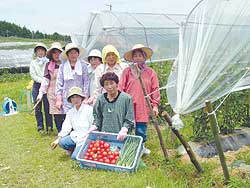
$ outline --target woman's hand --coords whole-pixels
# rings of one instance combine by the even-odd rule
[[[58,145],[60,140],[60,138],[59,136],[56,140],[51,143],[51,147],[53,151]]]
[[[158,116],[159,113],[158,108],[157,106],[153,106],[153,112],[155,116]]]
[[[126,127],[122,127],[119,133],[118,132],[117,140],[123,141],[127,136],[128,129]]]

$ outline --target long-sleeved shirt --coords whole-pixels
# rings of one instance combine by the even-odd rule
[[[63,106],[63,112],[65,115],[68,111],[68,110],[72,108],[72,104],[67,101],[67,99],[68,93],[70,88],[74,86],[79,87],[82,89],[83,95],[88,96],[89,96],[88,90],[89,88],[89,82],[87,66],[85,63],[81,62],[80,63],[82,70],[82,74],[80,75],[78,75],[76,71],[72,76],[73,79],[65,79],[64,70],[64,66],[68,66],[67,65],[68,61],[64,62],[60,65],[58,72],[56,84],[56,91],[55,91],[57,99],[55,100],[62,100]]]
[[[134,115],[132,101],[132,97],[127,94],[123,92],[119,92],[119,94],[115,100],[110,102],[109,101],[107,97],[107,93],[101,94],[103,95],[98,96],[96,103],[95,103],[93,112],[94,118],[94,123],[98,130],[104,132],[119,133],[122,127],[125,127],[129,129],[127,130],[131,130],[134,125],[135,121],[134,120]]]
[[[38,83],[41,83],[43,79],[45,66],[46,64],[49,60],[47,58],[43,57],[44,58],[36,58],[35,60],[31,61],[30,66],[30,73],[32,80],[33,80]]]
[[[98,66],[95,70],[95,88],[94,95],[97,99],[97,96],[101,94],[102,93],[104,93],[104,89],[102,88],[100,84],[100,80],[103,74],[107,73],[108,72],[114,72],[118,77],[119,79],[122,74],[123,70],[127,67],[128,67],[128,64],[124,63],[118,63],[120,64],[115,64],[115,66],[113,67],[111,67],[107,64],[102,64]]]
[[[93,122],[93,108],[90,106],[82,103],[80,108],[79,109],[78,111],[75,107],[75,106],[71,109],[68,112],[62,126],[62,129],[57,136],[62,137],[69,135],[70,135],[71,139],[77,144],[84,141],[86,138],[86,134],[88,130],[91,126]]]
[[[134,71],[134,67],[132,66],[133,67],[129,67],[124,70],[119,82],[119,88],[120,90],[125,92],[132,96],[135,114],[135,121],[138,122],[148,122],[149,118],[149,110],[147,106],[146,100],[143,93],[138,76],[135,75]],[[157,76],[157,75],[154,70],[148,67],[146,67],[144,71],[141,74],[142,79],[144,83],[146,91],[148,94],[154,92],[154,93],[150,95],[150,100],[152,105],[155,106],[159,106],[160,102],[159,82]]]

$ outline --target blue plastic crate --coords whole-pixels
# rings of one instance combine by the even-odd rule
[[[118,147],[122,149],[123,146],[125,141],[126,140],[122,141],[117,140],[117,134],[111,133],[98,132],[92,131],[88,136],[85,143],[84,144],[79,151],[76,157],[76,158],[80,163],[80,167],[85,168],[92,168],[96,169],[97,168],[115,171],[122,172],[135,172],[137,168],[142,152],[143,147],[142,144],[142,137],[138,136],[130,135],[126,136],[135,138],[139,140],[139,145],[137,149],[135,158],[132,166],[131,167],[127,167],[110,164],[102,163],[100,162],[87,160],[83,159],[86,152],[91,141],[102,140],[109,143],[111,148],[114,147],[114,148]]]

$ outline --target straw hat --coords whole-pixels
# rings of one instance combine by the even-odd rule
[[[147,47],[143,46],[145,45],[139,44],[137,44],[133,46],[131,50],[127,51],[124,55],[124,59],[127,61],[131,62],[133,61],[132,58],[132,53],[134,50],[138,50],[139,49],[145,52],[146,56],[146,59],[148,59],[152,56],[153,52],[153,50],[151,48]]]
[[[84,50],[83,48],[79,47],[74,43],[69,43],[65,46],[65,50],[60,54],[62,54],[62,58],[64,59],[68,59],[67,55],[67,51],[68,52],[73,49],[78,49],[79,51],[79,56],[81,56],[83,54]]]
[[[40,48],[38,47],[45,49],[43,50],[47,51],[47,46],[43,43],[37,43],[34,49],[34,53],[36,53],[37,48]]]
[[[74,95],[78,95],[82,97],[83,98],[87,97],[86,96],[82,94],[82,89],[78,87],[71,87],[68,94],[67,99],[68,102],[71,102],[70,98]]]
[[[88,56],[88,61],[90,61],[90,58],[93,57],[100,57],[98,58],[102,59],[101,51],[97,49],[92,49],[94,50],[91,50]]]
[[[48,49],[47,53],[47,57],[51,57],[52,54],[51,53],[53,49],[56,49],[62,52],[63,50],[61,44],[59,42],[55,42],[53,43],[52,43],[50,48]]]

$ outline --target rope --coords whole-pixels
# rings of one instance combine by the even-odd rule
[[[166,86],[164,86],[146,95],[145,97],[147,97],[147,98],[151,96],[149,95],[153,95],[152,94],[163,89],[166,89],[167,88],[167,84]]]

